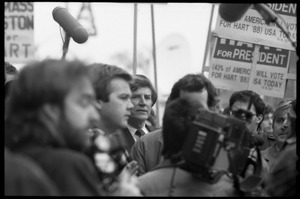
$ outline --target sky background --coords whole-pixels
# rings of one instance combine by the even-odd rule
[[[202,72],[203,59],[205,51],[210,19],[211,16],[212,4],[206,3],[158,3],[154,4],[154,14],[155,30],[157,87],[160,100],[163,108],[164,103],[174,83],[180,78],[189,73],[198,73]],[[134,3],[103,3],[95,2],[90,3],[95,25],[97,32],[97,36],[90,36],[86,42],[82,44],[78,44],[71,39],[66,57],[67,60],[75,59],[79,59],[89,64],[98,62],[116,65],[125,69],[132,74],[134,69],[125,66],[124,61],[116,58],[116,55],[122,55],[132,62],[133,58],[134,36]],[[45,58],[55,58],[60,59],[62,55],[63,40],[62,39],[63,31],[58,23],[53,19],[52,12],[55,7],[59,6],[67,8],[70,14],[76,19],[82,6],[81,2],[72,3],[54,2],[34,2],[34,34],[35,56],[35,60],[41,60]],[[137,68],[137,73],[146,75],[155,85],[155,75],[152,50],[153,46],[152,36],[151,3],[137,3],[137,22],[137,62],[146,60],[142,68]],[[80,20],[82,26],[88,29],[90,23]],[[23,68],[24,64],[14,64],[19,69]]]
[[[205,52],[211,52],[214,41],[213,37],[208,37],[209,30],[214,31],[217,17],[219,4],[203,3],[137,3],[137,34],[136,38],[137,46],[137,73],[145,75],[151,80],[156,87],[158,94],[159,119],[161,120],[163,114],[165,102],[169,94],[174,83],[180,78],[189,73],[201,73],[204,65],[209,67],[209,63],[204,63]],[[90,5],[91,13],[86,11],[81,15],[90,19],[94,18],[94,23],[87,19],[77,19],[88,32],[93,24],[98,35],[90,35],[87,41],[81,44],[76,43],[71,39],[66,57],[67,60],[79,59],[89,64],[99,62],[118,66],[133,74],[133,65],[134,39],[134,3],[111,3],[95,2],[89,3],[78,2],[74,3],[70,2],[34,2],[34,55],[36,60],[42,60],[46,58],[50,58],[61,59],[63,51],[62,51],[64,31],[57,22],[53,19],[52,12],[58,6],[66,8],[73,17],[77,18],[83,5]],[[156,68],[155,68],[153,56],[152,24],[151,17],[151,4],[154,8],[154,16]],[[222,109],[227,105],[228,97],[232,91],[222,92]],[[11,63],[20,70],[26,63],[15,63]],[[290,86],[291,94],[295,93],[295,80]],[[274,100],[267,98],[267,101],[276,104]],[[206,55],[207,61],[209,61],[210,55]],[[214,8],[214,13],[212,16],[212,8]],[[204,74],[208,75],[208,71]],[[209,26],[211,20],[212,24]]]

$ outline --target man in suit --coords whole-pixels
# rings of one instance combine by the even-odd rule
[[[130,174],[136,174],[138,165],[136,161],[131,161],[129,158],[128,144],[131,144],[126,139],[122,131],[128,124],[128,120],[131,114],[131,110],[133,107],[131,100],[132,93],[130,89],[130,83],[133,77],[128,72],[117,66],[100,63],[96,63],[89,66],[89,72],[96,95],[96,102],[95,104],[100,117],[99,121],[95,125],[92,137],[97,138],[102,137],[98,135],[105,135],[105,137],[115,138],[119,138],[123,141],[118,140],[116,145],[122,145],[122,149],[113,154],[115,161],[119,163],[118,170],[128,170]],[[98,164],[93,151],[87,151],[88,155]],[[123,146],[124,141],[127,146]]]
[[[127,140],[128,146],[127,150],[130,151],[131,147],[135,142],[137,140],[142,136],[159,128],[152,126],[147,124],[147,120],[151,117],[151,111],[153,106],[157,100],[157,93],[149,79],[143,75],[132,75],[133,78],[130,84],[130,88],[132,93],[131,101],[134,106],[131,110],[131,115],[128,120],[128,126],[123,129]]]

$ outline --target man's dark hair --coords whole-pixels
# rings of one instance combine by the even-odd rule
[[[157,93],[153,86],[151,82],[146,76],[139,74],[131,76],[133,77],[133,78],[130,84],[130,88],[132,92],[133,92],[139,89],[139,88],[143,88],[146,87],[150,89],[151,90],[151,94],[152,106],[156,103],[157,99]]]
[[[242,91],[238,91],[233,93],[230,98],[229,101],[229,106],[231,110],[233,104],[237,101],[239,101],[249,103],[252,98],[252,104],[254,105],[256,112],[257,115],[263,115],[264,113],[265,108],[265,104],[261,97],[256,93],[254,91],[248,90],[244,90]]]
[[[217,90],[216,89],[209,79],[207,78],[202,74],[187,74],[176,82],[173,86],[170,95],[167,101],[171,101],[177,98],[179,98],[180,94],[180,91],[194,92],[198,92],[204,90],[202,89],[206,89],[208,94],[207,104],[209,108],[213,107],[219,102]]]
[[[177,153],[179,156],[179,152],[182,151],[182,147],[183,145],[189,129],[189,126],[195,118],[198,108],[202,108],[198,105],[197,107],[186,100],[178,98],[174,100],[170,101],[166,107],[163,118],[163,138],[164,144],[162,154],[165,158],[171,158],[171,160],[176,157]]]
[[[129,84],[132,79],[131,75],[127,72],[121,68],[117,67],[117,66],[99,63],[96,63],[89,66],[89,73],[91,77],[94,89],[95,89],[96,97],[99,100],[103,100],[101,101],[108,102],[109,100],[109,96],[110,92],[109,89],[109,85],[112,79],[117,78],[121,78],[128,82]]]
[[[15,66],[14,66],[8,62],[5,62],[5,72],[6,74],[10,74],[14,75],[18,73],[18,72]]]
[[[7,100],[5,111],[5,145],[12,149],[16,146],[20,146],[23,143],[34,142],[42,145],[47,144],[51,144],[56,146],[61,144],[47,129],[40,117],[41,108],[46,104],[52,104],[63,108],[66,95],[68,94],[78,80],[83,77],[89,77],[88,74],[86,65],[78,61],[66,61],[47,59],[47,60],[32,63],[26,66],[21,70],[17,79],[16,78],[10,88],[10,94]]]
[[[274,113],[274,109],[270,104],[266,104],[265,107],[264,111],[264,115],[271,113]]]
[[[7,80],[6,78],[6,74],[11,75],[17,75],[18,73],[18,72],[15,66],[14,66],[8,62],[5,62],[5,67],[4,80],[4,84],[5,84]]]

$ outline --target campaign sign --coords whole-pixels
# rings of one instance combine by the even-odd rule
[[[5,19],[4,28],[5,32],[4,36],[5,48],[5,61],[13,63],[23,63],[34,59],[34,9],[33,2],[5,2]]]
[[[217,38],[216,44],[209,71],[209,78],[217,88],[225,89],[234,91],[247,90],[247,89],[255,91],[259,94],[281,98],[284,97],[287,73],[288,72],[289,56],[290,51],[271,47],[263,46],[260,47],[255,68],[253,63],[254,49],[254,45],[249,43],[221,38]]]
[[[251,90],[263,95],[271,96],[281,98],[283,98],[285,93],[286,81],[288,71],[289,59],[289,53],[290,51],[282,49],[274,48],[273,47],[261,46],[259,53],[259,57],[254,75],[253,80],[250,85]]]
[[[262,45],[280,48],[296,51],[284,33],[279,27],[276,23],[267,24],[265,20],[259,12],[252,5],[247,11],[242,17],[242,18],[235,22],[231,22],[225,21],[218,13],[217,17],[215,31],[217,33],[218,37],[231,39]],[[278,22],[288,33],[293,42],[297,42],[297,4],[285,3],[278,3],[272,4],[268,3],[267,6],[278,16],[277,19]],[[236,12],[233,9],[232,12]]]

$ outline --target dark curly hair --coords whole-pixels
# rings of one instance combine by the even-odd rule
[[[202,74],[187,74],[176,82],[173,86],[170,95],[168,99],[168,102],[173,100],[179,98],[180,92],[180,91],[184,91],[193,92],[201,91],[206,88],[208,95],[207,104],[209,108],[216,106],[219,101],[218,94],[216,89],[209,79],[207,78]]]

